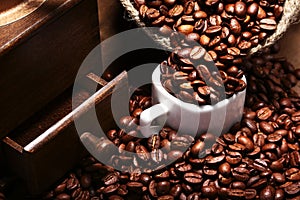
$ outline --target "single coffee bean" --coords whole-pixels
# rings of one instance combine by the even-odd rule
[[[193,172],[188,172],[184,174],[184,180],[188,182],[188,183],[195,184],[200,184],[202,181],[203,180],[201,175],[197,173]]]
[[[262,19],[266,18],[267,14],[266,16],[266,11],[260,6],[259,5],[257,16],[258,19]]]
[[[176,2],[176,0],[165,0],[163,1],[165,5],[169,6],[173,6]]]
[[[194,60],[198,60],[204,56],[206,52],[204,48],[200,46],[194,46],[191,51],[190,54],[190,58]]]
[[[119,184],[113,184],[115,185],[110,185],[104,188],[103,193],[104,194],[111,194],[115,192],[115,190],[116,192],[119,186]]]
[[[250,178],[249,175],[250,174],[249,170],[245,169],[247,168],[239,167],[237,167],[232,170],[232,174],[233,176],[236,180],[245,182],[246,181]]]
[[[193,1],[187,1],[184,6],[184,14],[189,15],[193,12],[195,4]]]
[[[291,181],[300,181],[300,169],[296,168],[292,168],[288,169],[285,173],[286,178]]]
[[[259,5],[256,3],[252,3],[251,5],[250,3],[250,7],[249,5],[247,9],[247,14],[249,14],[251,16],[256,16],[258,12],[259,8]]]
[[[191,33],[187,35],[187,42],[188,42],[192,43],[196,41],[197,43],[200,39],[200,35],[197,33]]]
[[[262,132],[266,134],[269,134],[274,132],[274,130],[273,126],[269,123],[265,121],[261,121],[259,124],[259,127]]]
[[[231,48],[227,48],[227,51],[229,55],[235,56],[239,56],[240,54],[240,50],[238,48],[234,47],[229,47]]]
[[[275,190],[272,186],[268,186],[264,188],[260,193],[260,199],[265,200],[273,200],[275,196]]]
[[[202,193],[204,197],[211,198],[213,199],[216,198],[218,193],[217,192],[217,188],[214,186],[203,186],[201,189],[201,193]]]
[[[220,26],[222,24],[222,20],[221,16],[217,15],[212,15],[209,17],[209,21],[212,26]]]
[[[236,189],[229,189],[228,191],[228,195],[229,197],[234,199],[237,198],[244,198],[245,196],[245,192],[244,190]]]
[[[230,164],[234,165],[240,163],[242,159],[242,155],[238,152],[234,151],[228,151],[226,157],[226,161]]]
[[[225,7],[225,11],[229,14],[233,15],[235,10],[235,4],[227,4]]]
[[[246,4],[245,3],[241,1],[237,1],[235,4],[234,9],[235,13],[237,16],[242,18],[245,17],[247,10]]]
[[[296,150],[290,153],[290,164],[292,167],[296,167],[300,166],[300,155],[299,150]]]
[[[241,136],[237,138],[238,143],[239,143],[245,146],[246,151],[250,152],[254,150],[254,146],[253,142],[247,137],[245,136]]]
[[[284,175],[280,173],[275,172],[275,173],[272,174],[272,176],[277,183],[284,183],[286,180]]]
[[[281,135],[277,133],[273,133],[273,134],[268,135],[267,140],[272,143],[274,143],[278,142],[282,140],[282,135]]]
[[[248,199],[255,199],[256,195],[257,195],[257,191],[254,189],[246,189],[245,192],[245,198]]]
[[[201,10],[197,11],[193,13],[193,17],[196,19],[203,19],[207,18],[207,13],[203,11],[199,11]]]
[[[276,149],[277,147],[277,145],[273,143],[267,143],[269,144],[265,144],[262,148],[262,151],[271,151]]]
[[[89,188],[91,186],[92,182],[92,178],[90,174],[86,174],[82,175],[80,179],[80,183],[83,188]]]
[[[164,195],[168,193],[170,189],[170,182],[166,181],[162,181],[157,183],[157,187],[156,191],[159,196]]]
[[[283,189],[276,189],[275,194],[275,195],[274,199],[277,200],[284,200],[285,196],[284,191]]]
[[[200,44],[203,46],[207,46],[210,42],[210,38],[209,37],[205,35],[201,35],[200,38]]]
[[[160,15],[159,11],[157,9],[153,8],[149,8],[149,10],[148,8],[145,14],[148,19],[151,20],[157,19]]]
[[[215,25],[217,26],[212,26],[206,29],[206,33],[209,34],[214,34],[219,33],[222,29],[222,27],[220,26]]]
[[[218,156],[207,156],[206,159],[206,163],[209,164],[214,164],[212,165],[217,164],[221,162],[225,159],[225,156],[226,155],[222,154]]]
[[[257,118],[261,120],[266,120],[272,116],[272,110],[269,109],[269,107],[264,107],[260,109],[255,113],[257,114]]]
[[[181,193],[182,189],[181,185],[179,184],[177,184],[173,186],[170,190],[170,194],[174,197],[179,197]]]
[[[194,26],[190,25],[182,25],[178,27],[178,31],[183,34],[187,35],[193,32]]]
[[[289,195],[292,195],[299,194],[300,190],[300,183],[299,181],[291,184],[290,184],[286,187],[284,187],[284,191]]]
[[[219,173],[221,173],[223,176],[228,177],[230,175],[231,171],[231,167],[229,163],[228,162],[224,162],[224,163],[220,165],[218,169]]]
[[[71,196],[65,193],[64,193],[57,195],[56,198],[58,200],[70,200],[71,198]]]
[[[260,20],[260,25],[259,25],[261,29],[268,30],[266,31],[275,30],[277,27],[277,23],[274,19],[270,18],[267,18]]]
[[[230,29],[233,34],[238,35],[241,33],[241,29],[242,29],[240,24],[237,19],[232,18],[230,21]]]
[[[244,190],[246,187],[245,183],[240,181],[234,181],[236,182],[232,182],[230,186],[232,189],[239,189]]]
[[[174,200],[174,197],[170,195],[165,195],[158,197],[158,200]]]
[[[181,5],[175,5],[174,7],[169,10],[169,15],[171,18],[180,16],[183,12],[184,10],[183,6]]]
[[[246,51],[246,50],[250,49],[252,44],[250,44],[252,43],[244,40],[242,40],[242,41],[238,43],[238,47],[242,50]]]

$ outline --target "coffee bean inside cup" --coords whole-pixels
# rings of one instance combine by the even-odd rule
[[[244,90],[246,88],[246,84],[244,80],[242,80],[244,73],[242,70],[238,69],[234,66],[230,67],[229,69],[224,71],[217,68],[217,64],[215,64],[210,55],[206,52],[204,48],[200,46],[193,46],[195,47],[179,48],[171,53],[167,60],[161,63],[160,67],[161,75],[161,82],[165,89],[171,94],[183,101],[199,105],[211,105],[217,103],[225,98],[229,98],[233,95]],[[239,50],[233,47],[227,50],[232,54],[238,54]],[[229,59],[231,58],[224,57],[224,59]]]

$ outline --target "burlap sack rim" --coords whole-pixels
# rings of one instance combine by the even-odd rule
[[[265,47],[269,46],[273,44],[282,37],[289,27],[291,25],[299,22],[300,4],[300,0],[286,0],[282,17],[277,26],[277,28],[275,32],[265,40],[263,44],[260,44],[256,47],[251,49],[249,53],[252,54],[256,52]],[[135,9],[133,5],[130,0],[120,0],[121,3],[127,11],[130,16],[136,23],[139,27],[146,27],[146,24],[140,20],[139,13],[139,11]],[[166,37],[161,36],[157,34],[146,31],[149,36],[151,37],[161,45],[166,48],[171,50],[170,39]]]

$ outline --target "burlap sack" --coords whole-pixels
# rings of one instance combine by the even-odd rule
[[[263,44],[260,44],[256,47],[251,49],[249,53],[252,54],[256,52],[265,47],[269,46],[273,44],[282,37],[290,25],[294,24],[299,22],[300,4],[300,0],[286,0],[284,7],[283,15],[279,23],[275,32],[265,40]],[[144,27],[146,26],[144,22],[142,22],[139,16],[139,11],[134,7],[132,2],[129,0],[120,0],[120,1],[128,13],[130,17],[134,20],[139,27]],[[163,46],[169,49],[171,49],[170,40],[169,38],[153,33],[146,32],[153,38],[153,39]]]

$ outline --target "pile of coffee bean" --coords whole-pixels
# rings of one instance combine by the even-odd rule
[[[147,138],[137,138],[139,134],[138,127],[134,128],[133,124],[137,122],[141,111],[151,106],[151,99],[149,94],[135,94],[130,101],[130,110],[131,116],[124,116],[120,121],[122,125],[121,130],[110,130],[107,134],[108,138],[121,149],[132,152],[136,152],[136,158],[127,162],[132,164],[131,172],[120,172],[102,164],[91,157],[84,159],[80,165],[69,174],[65,179],[46,195],[45,199],[110,199],[141,199],[145,200],[150,199],[168,200],[179,199],[201,199],[205,200],[214,199],[229,199],[298,200],[300,196],[300,95],[292,88],[300,77],[300,69],[295,70],[293,66],[283,58],[277,58],[274,53],[278,52],[278,45],[264,51],[261,55],[248,58],[245,62],[244,70],[249,82],[245,107],[242,121],[234,125],[229,132],[217,137],[210,133],[204,133],[192,139],[187,135],[178,135],[175,130],[165,127],[159,133]],[[149,160],[155,163],[159,159],[177,160],[170,165],[161,167],[157,170],[142,172],[138,163],[144,159]],[[114,159],[130,159],[125,156]],[[169,151],[161,151],[162,146]],[[156,152],[154,157],[151,152]],[[185,145],[193,143],[189,147]],[[132,134],[131,130],[137,132]]]
[[[209,54],[211,54],[218,66],[225,67],[229,63],[233,63],[234,65],[241,64],[241,57],[246,56],[248,51],[252,48],[260,44],[277,29],[277,25],[283,13],[283,7],[285,0],[135,0],[135,6],[139,9],[140,17],[147,25],[160,27],[160,32],[169,37],[173,46],[178,46],[177,34],[172,33],[173,30],[186,35],[186,42],[193,41],[199,42],[201,46],[205,47]]]
[[[167,60],[161,63],[160,67],[161,69],[161,81],[163,86],[169,93],[186,102],[200,105],[213,104],[218,102],[226,97],[227,98],[231,97],[232,95],[244,90],[246,87],[246,83],[242,80],[244,73],[243,71],[235,66],[232,66],[223,70],[216,67],[214,62],[209,54],[200,46],[195,46],[192,48],[186,47],[188,48],[177,49],[171,53]]]

